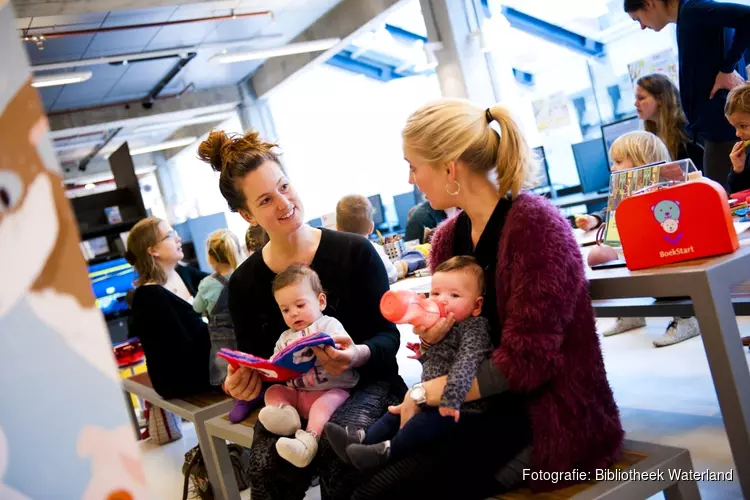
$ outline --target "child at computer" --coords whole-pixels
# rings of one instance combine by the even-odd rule
[[[259,412],[258,419],[269,432],[282,436],[294,436],[294,438],[282,437],[275,443],[279,456],[301,469],[308,466],[317,453],[318,443],[324,427],[336,409],[340,407],[349,396],[348,390],[356,385],[360,374],[350,369],[337,376],[325,371],[318,362],[310,371],[284,384],[276,384],[267,389],[265,395],[265,407]],[[306,336],[321,332],[331,334],[346,333],[340,322],[334,318],[322,314],[327,304],[327,299],[317,273],[308,267],[294,264],[278,275],[273,281],[272,290],[285,322],[289,329],[282,333],[275,347],[274,354],[283,349],[290,343]],[[307,427],[302,431],[301,418],[307,419]]]
[[[374,231],[373,208],[370,202],[366,197],[358,195],[348,195],[343,198],[337,203],[336,210],[336,225],[338,231],[358,234],[366,238]],[[371,241],[374,247],[384,264],[390,283],[395,283],[399,277],[399,272],[385,252],[384,248],[375,242]]]
[[[460,418],[464,425],[471,425],[472,417],[484,411],[487,403],[483,401],[464,402],[480,363],[489,357],[492,347],[489,335],[489,323],[481,314],[483,302],[484,274],[481,267],[473,257],[456,256],[439,265],[433,274],[430,296],[445,305],[446,313],[453,313],[456,323],[442,342],[423,351],[418,359],[423,365],[422,381],[447,375],[447,383],[443,392],[439,408],[425,408],[410,419],[404,427],[400,429],[400,416],[388,412],[374,424],[365,430],[328,423],[325,427],[326,435],[333,449],[341,459],[362,471],[371,471],[382,466],[391,460],[397,460],[417,448],[442,441],[455,430]]]
[[[610,149],[610,156],[613,160],[612,171],[616,172],[630,169],[662,161],[670,162],[671,158],[667,148],[661,139],[652,133],[643,131],[634,131],[623,135],[615,140]],[[664,334],[653,342],[654,347],[662,347],[672,345],[696,336],[700,334],[697,318],[674,317],[668,325]],[[616,318],[615,325],[601,333],[605,338],[646,326],[646,320],[642,317],[632,317],[630,318]],[[605,220],[604,211],[577,218],[576,223],[579,228],[589,230],[599,227]]]
[[[742,191],[750,189],[750,156],[747,152],[747,148],[750,147],[750,83],[746,83],[735,88],[729,92],[725,106],[725,115],[730,124],[736,129],[736,136],[741,140],[735,144],[730,155],[732,169],[728,177],[728,185],[731,193]]]

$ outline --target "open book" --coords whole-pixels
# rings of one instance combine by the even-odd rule
[[[234,367],[244,366],[258,371],[263,380],[273,382],[283,382],[294,379],[313,368],[316,358],[311,348],[329,345],[335,347],[335,342],[328,333],[320,332],[313,335],[303,337],[291,343],[273,355],[270,359],[266,359],[242,352],[223,348],[217,355],[226,360]]]

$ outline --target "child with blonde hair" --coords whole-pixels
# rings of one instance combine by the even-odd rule
[[[611,172],[617,172],[635,168],[662,161],[669,162],[671,158],[668,149],[662,140],[652,133],[643,131],[634,131],[616,138],[610,149],[610,156],[613,161]],[[675,317],[669,324],[663,336],[653,341],[654,347],[663,347],[684,341],[700,334],[697,318],[685,318]],[[646,326],[645,317],[632,317],[630,318],[616,318],[615,325],[601,334],[605,337],[612,336]],[[577,218],[576,223],[579,228],[589,230],[599,227],[605,220],[604,211]]]
[[[735,88],[729,93],[725,107],[725,115],[730,124],[735,128],[737,138],[741,140],[735,144],[730,155],[732,169],[728,177],[728,185],[731,193],[742,191],[750,189],[750,157],[747,153],[747,149],[750,145],[750,83],[746,83]]]
[[[239,238],[226,228],[216,231],[209,236],[206,243],[208,262],[215,272],[201,281],[193,304],[194,310],[207,316],[209,321],[209,333],[211,344],[209,360],[211,385],[221,386],[227,373],[227,361],[217,356],[221,348],[237,349],[237,343],[233,325],[228,308],[228,286],[230,276],[242,261]],[[254,407],[257,402],[257,398],[251,402],[237,401],[229,416],[231,421],[236,422],[244,420]]]

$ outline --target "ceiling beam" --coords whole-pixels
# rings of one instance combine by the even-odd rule
[[[121,126],[139,126],[194,117],[198,114],[218,113],[230,111],[235,108],[242,100],[237,86],[216,88],[202,91],[187,93],[178,98],[156,100],[151,108],[135,105],[127,107],[123,106],[100,107],[92,109],[73,110],[49,116],[50,129],[54,138],[56,130],[59,136],[81,134],[98,131],[104,128],[113,128]]]
[[[254,73],[250,80],[250,84],[255,95],[259,97],[267,95],[271,90],[299,75],[312,63],[322,63],[346,47],[357,37],[372,29],[378,22],[382,22],[391,10],[404,0],[343,0],[303,32],[290,43],[302,42],[330,38],[342,38],[342,43],[325,52],[309,53],[269,59]]]
[[[204,0],[102,0],[94,2],[90,0],[48,0],[40,2],[39,0],[12,0],[17,18],[24,18],[63,15],[70,15],[121,10],[144,9],[155,7],[184,5],[189,4],[230,4],[230,2],[220,2]]]

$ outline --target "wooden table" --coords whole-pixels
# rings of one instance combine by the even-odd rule
[[[694,313],[698,320],[706,354],[738,475],[745,498],[750,498],[750,374],[740,338],[731,291],[732,287],[750,279],[750,241],[744,239],[739,250],[731,254],[714,258],[698,260],[632,272],[625,268],[598,270],[587,270],[592,300],[639,298],[644,297],[690,297]]]

